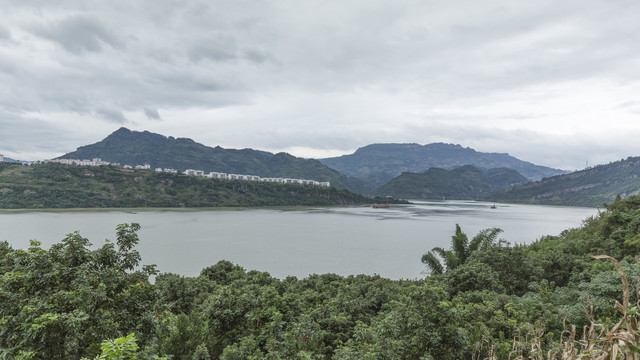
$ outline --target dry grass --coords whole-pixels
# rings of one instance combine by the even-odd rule
[[[594,319],[592,317],[590,326],[584,328],[581,335],[578,339],[576,326],[571,326],[571,330],[563,332],[558,350],[550,350],[544,353],[542,343],[543,331],[536,331],[530,338],[526,336],[514,339],[512,349],[509,360],[572,360],[576,359],[589,360],[638,360],[640,351],[640,328],[638,320],[640,304],[640,300],[635,304],[629,305],[630,292],[628,280],[621,266],[614,258],[605,255],[593,256],[594,259],[607,259],[611,261],[617,270],[621,277],[623,289],[623,303],[616,301],[615,308],[621,315],[621,320],[610,329],[604,329],[598,330]],[[494,352],[493,347],[489,347],[489,355],[483,360],[498,360]],[[640,294],[640,288],[635,290]]]

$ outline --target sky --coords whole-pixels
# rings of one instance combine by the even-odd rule
[[[320,158],[353,153],[357,148],[374,143],[454,143],[480,151],[505,153],[536,164],[571,170],[640,155],[640,2],[636,0],[547,0],[525,1],[501,0],[226,0],[153,0],[119,1],[71,0],[0,0],[0,154],[22,160],[49,159],[101,140],[120,127],[192,139],[206,145],[290,153],[296,156]]]

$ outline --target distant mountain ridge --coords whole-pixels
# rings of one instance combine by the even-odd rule
[[[623,198],[633,195],[640,194],[640,157],[629,157],[629,158],[608,164],[597,166],[572,173],[548,178],[541,181],[516,186],[497,193],[490,197],[491,200],[517,203],[584,206],[600,206],[604,203],[612,203],[618,194]]]
[[[519,184],[526,183],[527,179],[516,171],[508,168],[483,169],[470,165],[466,165],[449,170],[438,168],[431,168],[423,173],[412,173],[406,172],[395,178],[374,192],[379,196],[389,196],[408,199],[482,199],[497,191]]]
[[[338,157],[318,159],[324,164],[345,174],[368,182],[377,187],[381,186],[393,178],[405,172],[420,173],[433,167],[447,169],[451,169],[465,165],[472,165],[483,169],[500,168],[511,168],[532,181],[565,173],[565,171],[537,165],[520,160],[505,153],[488,153],[478,152],[470,148],[465,148],[459,145],[440,143],[421,145],[413,143],[407,144],[387,143],[389,144],[373,144],[360,148],[352,154]]]
[[[263,177],[281,177],[310,179],[320,181],[330,181],[332,186],[348,189],[360,193],[367,193],[371,190],[364,182],[348,177],[316,160],[298,158],[286,153],[273,154],[268,152],[250,149],[237,150],[206,146],[187,138],[174,138],[146,131],[138,132],[122,127],[101,141],[94,144],[79,147],[76,151],[64,155],[58,158],[73,159],[84,159],[101,158],[102,160],[123,165],[149,164],[153,167],[170,168],[182,171],[189,169],[230,173],[257,175]]]

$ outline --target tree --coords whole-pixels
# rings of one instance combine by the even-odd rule
[[[90,250],[91,242],[76,232],[70,234],[60,243],[54,245],[48,250],[41,248],[39,242],[33,240],[28,250],[12,250],[3,245],[4,256],[0,260],[0,325],[0,358],[25,359],[75,359],[85,356],[91,357],[99,352],[102,340],[133,332],[139,335],[139,342],[143,347],[151,341],[155,332],[155,316],[153,310],[155,291],[147,277],[156,273],[154,266],[144,266],[141,270],[133,271],[139,264],[140,256],[133,248],[138,242],[137,234],[138,224],[124,224],[117,227],[117,248],[110,241],[94,251]]]
[[[421,260],[428,268],[431,274],[442,274],[447,271],[455,268],[465,263],[474,252],[496,244],[497,236],[503,231],[498,228],[489,228],[481,231],[469,242],[467,235],[463,232],[458,224],[456,224],[456,229],[451,241],[451,250],[446,250],[437,246],[423,255]],[[443,264],[440,259],[445,262]]]

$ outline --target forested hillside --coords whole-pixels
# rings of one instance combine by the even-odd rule
[[[154,168],[170,168],[182,171],[187,169],[253,175],[265,177],[301,178],[319,181],[329,181],[335,187],[348,189],[360,193],[368,193],[371,189],[363,182],[346,176],[324,165],[316,160],[298,158],[286,153],[273,154],[268,152],[249,149],[240,150],[206,146],[187,138],[168,137],[146,131],[142,132],[132,131],[126,128],[120,128],[101,141],[94,144],[82,146],[75,151],[64,155],[59,158],[74,159],[85,159],[100,158],[107,162],[134,165],[150,164]]]
[[[604,203],[613,201],[618,194],[623,197],[640,194],[640,157],[629,157],[629,158],[608,164],[594,167],[568,174],[547,178],[540,181],[521,185],[494,194],[489,200],[517,203],[584,206],[599,206]]]
[[[581,228],[567,230],[557,236],[546,236],[529,245],[511,245],[499,238],[500,229],[488,229],[470,237],[460,228],[453,229],[450,249],[425,249],[425,254],[415,254],[432,273],[424,279],[394,281],[376,276],[313,275],[303,279],[292,277],[277,280],[268,274],[223,261],[202,270],[199,277],[186,277],[176,274],[158,274],[153,285],[148,279],[158,271],[152,266],[140,266],[141,258],[136,250],[138,225],[119,225],[114,241],[93,246],[79,234],[73,233],[47,250],[34,240],[28,250],[12,249],[6,242],[0,245],[0,359],[65,359],[92,358],[102,353],[107,360],[117,350],[128,353],[128,359],[255,359],[443,359],[606,359],[602,354],[626,353],[626,360],[638,351],[637,279],[640,275],[640,197],[635,196],[609,204],[597,217],[587,219]],[[620,264],[604,259],[595,259],[590,255],[608,255],[620,260]]]
[[[431,168],[423,173],[403,173],[378,189],[374,193],[380,196],[390,196],[398,198],[413,199],[482,199],[500,190],[519,184],[528,182],[526,178],[513,169],[503,168],[484,170],[471,165],[467,165],[450,170],[435,168]]]
[[[201,178],[179,174],[160,173],[150,170],[125,170],[115,166],[83,167],[50,163],[27,166],[13,163],[0,163],[0,209],[33,208],[99,208],[122,207],[207,207],[240,206],[342,205],[371,204],[382,200],[365,197],[346,190],[319,186]],[[394,199],[384,199],[388,202]]]

